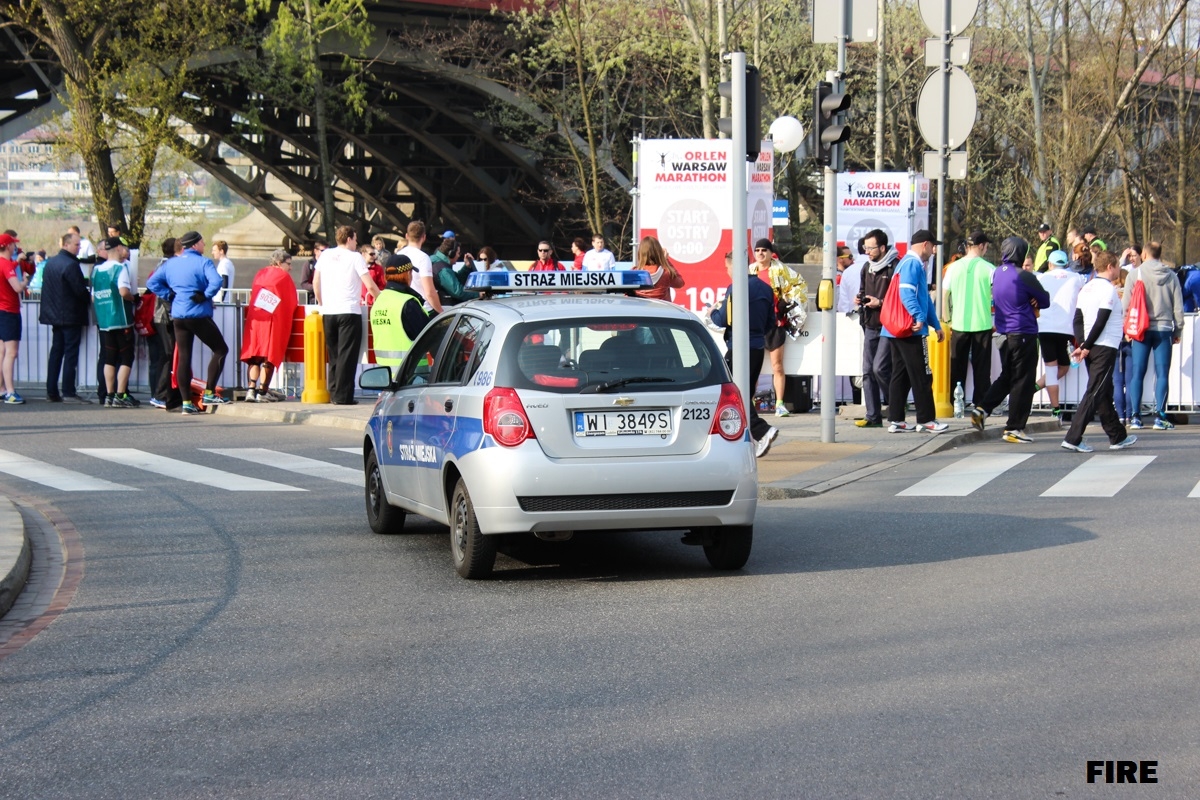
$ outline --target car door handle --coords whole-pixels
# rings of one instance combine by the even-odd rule
[[[415,405],[414,401],[410,400],[407,403],[407,409],[410,413],[414,411]]]
[[[444,403],[444,407],[446,412],[451,412],[453,408],[453,400],[447,399]]]

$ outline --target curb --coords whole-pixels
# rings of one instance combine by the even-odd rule
[[[287,408],[273,408],[269,405],[261,405],[242,402],[215,407],[214,413],[219,415],[287,424],[302,424],[359,431],[364,431],[367,422],[366,417],[362,420],[308,410],[291,410]]]
[[[31,549],[25,532],[23,520],[19,512],[9,499],[0,496],[0,618],[13,606],[28,577],[31,561]]]

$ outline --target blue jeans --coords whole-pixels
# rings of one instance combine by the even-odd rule
[[[1151,354],[1153,355],[1156,382],[1154,414],[1164,417],[1169,383],[1169,372],[1172,356],[1173,332],[1165,331],[1147,330],[1143,342],[1132,341],[1131,364],[1128,384],[1128,395],[1132,417],[1140,419],[1143,384]]]
[[[1127,395],[1127,391],[1129,363],[1131,356],[1131,344],[1127,341],[1122,341],[1117,351],[1113,374],[1114,392],[1114,403],[1119,419],[1129,419],[1134,416]]]

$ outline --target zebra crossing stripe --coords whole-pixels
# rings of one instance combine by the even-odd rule
[[[1200,483],[1198,483],[1188,495],[1189,498],[1200,498]]]
[[[899,493],[898,496],[957,497],[967,496],[1010,469],[1031,458],[1033,454],[1003,453],[974,453],[938,471]]]
[[[363,471],[318,460],[267,449],[257,448],[224,449],[216,448],[200,448],[204,451],[234,458],[307,476],[335,481],[361,487],[364,483]]]
[[[0,472],[49,487],[68,492],[104,491],[137,491],[137,489],[48,464],[8,451],[0,450]]]
[[[1061,480],[1042,493],[1041,497],[1113,497],[1155,459],[1155,456],[1094,456],[1073,470]]]
[[[331,450],[353,454],[362,456],[363,449],[360,445],[359,447],[332,447]]]
[[[100,449],[72,448],[77,452],[107,461],[139,469],[159,475],[230,491],[302,492],[306,490],[301,488],[231,473],[131,448],[112,448]]]

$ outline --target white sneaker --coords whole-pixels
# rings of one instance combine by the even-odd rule
[[[918,432],[923,432],[933,434],[938,434],[948,429],[949,425],[935,420],[928,423],[920,424],[915,425]]]
[[[1133,435],[1128,435],[1125,439],[1115,444],[1110,444],[1109,450],[1121,450],[1129,447],[1136,443],[1138,439]]]
[[[756,442],[755,453],[755,457],[759,458],[767,454],[773,441],[778,435],[778,430],[771,426],[768,431],[764,434],[762,438]]]
[[[1092,446],[1081,440],[1078,444],[1072,444],[1064,440],[1060,445],[1061,448],[1072,451],[1083,453],[1090,453],[1094,452],[1094,448]]]
[[[783,404],[777,404],[775,408],[775,417],[789,417],[790,413],[787,409]]]
[[[889,425],[888,430],[889,433],[898,433],[909,432],[915,430],[915,426],[907,424],[906,422],[894,422]]]

